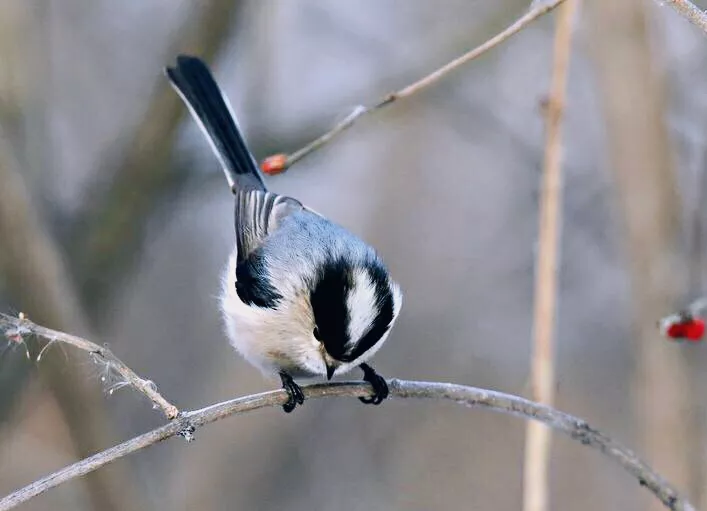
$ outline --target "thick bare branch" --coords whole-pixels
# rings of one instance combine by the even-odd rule
[[[120,383],[129,385],[146,396],[164,413],[167,419],[175,419],[179,412],[176,406],[167,401],[157,390],[155,385],[152,381],[141,378],[106,347],[99,345],[80,337],[38,325],[22,315],[19,318],[0,313],[0,333],[4,333],[12,342],[30,335],[39,336],[49,341],[45,348],[54,342],[66,344],[87,352],[94,356],[112,372],[116,373],[122,379]]]
[[[541,422],[581,443],[599,451],[617,463],[638,480],[639,484],[646,487],[669,509],[677,511],[694,511],[694,507],[657,473],[643,462],[633,453],[581,419],[520,397],[488,390],[459,385],[433,382],[421,382],[393,379],[388,382],[392,397],[440,400],[448,400],[468,407],[487,409]],[[11,494],[0,500],[0,511],[7,511],[50,489],[94,471],[108,463],[182,433],[186,428],[202,426],[233,415],[245,413],[262,408],[282,405],[288,398],[283,389],[235,399],[183,414],[179,418],[151,431],[62,469]],[[357,382],[346,382],[307,385],[302,387],[307,399],[330,397],[360,397],[369,395],[370,391],[368,384]]]
[[[700,28],[703,32],[707,33],[707,13],[693,4],[693,3],[688,0],[658,0],[661,5],[666,4],[670,5],[677,12],[691,23]]]

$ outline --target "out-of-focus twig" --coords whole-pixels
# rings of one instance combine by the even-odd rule
[[[678,345],[665,342],[655,325],[656,320],[677,307],[676,303],[686,290],[686,263],[681,245],[683,239],[681,226],[682,212],[667,123],[665,86],[654,62],[649,4],[643,0],[596,0],[585,4],[593,30],[593,48],[599,88],[603,102],[611,168],[623,222],[622,244],[626,251],[631,286],[634,359],[632,381],[635,429],[649,460],[662,467],[681,488],[688,487],[690,478],[689,457],[696,444],[692,423],[683,416],[690,409],[688,373]]]
[[[543,15],[551,11],[565,0],[552,0],[538,4],[504,30],[484,43],[446,64],[440,68],[417,81],[395,92],[390,93],[371,106],[359,106],[348,116],[320,137],[298,150],[290,154],[279,162],[277,169],[273,169],[273,173],[284,171],[295,163],[311,153],[319,149],[351,126],[362,117],[375,112],[399,100],[410,96],[426,88],[466,63],[478,57],[497,46]],[[267,165],[267,158],[263,164]]]
[[[111,288],[135,260],[138,246],[141,242],[146,218],[158,202],[183,176],[177,175],[169,165],[181,120],[185,114],[182,102],[169,86],[161,71],[157,70],[156,92],[135,132],[117,164],[109,158],[96,175],[105,180],[106,175],[111,176],[111,183],[106,192],[98,195],[84,214],[85,221],[78,225],[78,239],[71,244],[74,271],[83,297],[93,312],[103,303]],[[224,45],[234,26],[234,13],[241,4],[240,0],[209,0],[195,4],[197,12],[190,18],[189,27],[180,31],[177,41],[172,45],[171,53],[191,52],[210,62]]]
[[[554,399],[555,376],[554,361],[555,354],[554,335],[556,320],[557,286],[559,263],[559,241],[561,229],[562,177],[562,120],[565,107],[570,58],[574,15],[580,0],[567,0],[557,11],[550,93],[545,106],[546,120],[546,137],[540,199],[538,252],[536,265],[532,348],[530,377],[533,400],[552,406]],[[527,422],[523,479],[523,511],[544,511],[549,509],[549,467],[551,440],[551,430],[537,422]]]
[[[465,406],[505,413],[541,422],[579,442],[602,453],[622,467],[653,493],[667,508],[676,511],[694,511],[694,507],[686,500],[667,482],[633,453],[606,435],[590,426],[586,421],[549,407],[515,396],[488,390],[446,383],[409,381],[393,379],[388,382],[391,398],[412,398],[451,401]],[[198,427],[232,415],[244,413],[262,408],[282,405],[288,398],[284,390],[278,390],[235,399],[183,414],[179,419],[69,466],[14,492],[0,500],[0,511],[7,511],[50,489],[91,472],[115,460],[179,434],[188,426]],[[368,384],[357,382],[344,382],[307,385],[302,387],[306,399],[329,397],[367,397],[371,390]]]
[[[18,342],[18,338],[22,340],[26,336],[33,335],[41,337],[49,341],[45,348],[54,342],[66,344],[87,352],[94,356],[112,372],[113,371],[121,377],[123,381],[145,395],[158,408],[164,413],[167,419],[174,419],[179,413],[177,407],[170,403],[158,392],[154,383],[139,376],[123,362],[114,355],[107,347],[101,346],[78,336],[47,328],[37,324],[22,316],[16,317],[0,313],[0,333],[4,333],[8,337],[12,337],[11,342]]]
[[[700,28],[703,32],[707,33],[707,13],[693,4],[690,0],[657,0],[660,5],[669,4],[672,8],[691,23]]]

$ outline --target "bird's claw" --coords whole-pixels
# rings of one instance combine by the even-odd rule
[[[282,372],[281,371],[280,376],[283,388],[287,393],[289,398],[287,402],[281,406],[286,413],[292,412],[298,404],[302,405],[305,399],[302,390],[289,374]]]
[[[372,397],[359,397],[359,399],[362,403],[367,404],[379,405],[389,396],[389,389],[386,380],[381,376],[376,373],[374,369],[367,364],[361,364],[360,367],[363,370],[364,374],[363,380],[371,384],[373,391]]]

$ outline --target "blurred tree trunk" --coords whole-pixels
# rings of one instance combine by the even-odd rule
[[[698,509],[707,509],[707,406],[700,391],[706,382],[704,368],[707,361],[706,352],[696,353],[692,350],[684,350],[683,355],[683,362],[688,369],[690,392],[690,402],[694,407],[688,419],[691,423],[695,437],[695,443],[690,453],[690,470],[691,476],[690,493]],[[692,301],[704,296],[707,291],[704,284],[703,274],[705,267],[705,223],[703,203],[707,195],[707,172],[704,165],[707,160],[704,149],[700,148],[701,155],[694,163],[692,169],[695,174],[695,179],[690,179],[689,184],[694,187],[688,218],[690,224],[689,244],[688,300]]]
[[[154,94],[127,146],[121,148],[121,158],[116,162],[107,158],[95,174],[102,179],[110,175],[108,188],[95,195],[77,224],[78,231],[69,248],[74,275],[85,306],[92,317],[101,319],[124,276],[133,269],[143,246],[144,232],[149,214],[173,192],[188,181],[171,166],[174,146],[187,111],[181,99],[160,75]],[[239,0],[210,0],[196,3],[194,14],[177,34],[170,46],[167,64],[179,53],[195,54],[210,63],[228,40],[235,23],[234,17],[243,3]]]
[[[87,333],[87,322],[57,247],[43,226],[25,182],[29,173],[11,143],[0,132],[0,237],[3,249],[0,259],[0,271],[4,274],[7,292],[14,306],[30,313],[35,320],[59,329]],[[2,13],[14,21],[0,41],[0,53],[7,65],[0,90],[4,93],[0,99],[8,118],[0,117],[0,122],[8,121],[16,136],[16,143],[24,142],[24,160],[30,165],[40,163],[45,157],[46,128],[40,120],[43,115],[42,88],[47,78],[44,64],[43,37],[45,8],[30,9],[22,2],[5,4]],[[99,389],[85,384],[88,379],[87,371],[61,357],[52,357],[43,365],[42,376],[59,404],[78,458],[85,457],[112,443],[115,438],[98,402],[102,397]],[[139,509],[130,477],[117,465],[106,472],[92,474],[85,481],[92,508],[104,510]],[[9,395],[6,404],[15,398],[17,382],[24,379],[23,374],[14,374],[16,380],[4,387]],[[40,166],[30,169],[41,175]],[[23,32],[32,34],[28,42]]]
[[[33,319],[54,328],[80,333],[87,332],[86,323],[68,275],[54,244],[44,231],[37,214],[31,207],[31,201],[8,145],[0,141],[0,229],[3,251],[0,261],[0,270],[4,273],[8,292],[15,306],[31,313]],[[100,405],[101,395],[97,385],[87,383],[90,379],[85,369],[60,357],[50,357],[42,366],[41,375],[60,406],[78,458],[85,457],[114,442],[114,435]],[[93,509],[102,511],[140,509],[132,499],[134,492],[128,476],[117,465],[106,471],[95,472],[85,478]],[[12,393],[12,385],[2,389]]]
[[[593,26],[592,37],[610,147],[610,161],[625,229],[624,241],[630,265],[636,361],[632,376],[636,426],[641,442],[639,452],[682,491],[689,486],[689,454],[695,439],[688,420],[689,390],[680,345],[666,343],[657,333],[656,320],[674,308],[678,297],[685,288],[685,266],[679,246],[681,213],[665,120],[665,101],[663,85],[656,73],[650,49],[647,3],[642,0],[599,0],[587,3]]]
[[[89,335],[89,321],[81,305],[95,302],[87,290],[80,296],[67,269],[62,252],[48,233],[29,190],[28,175],[41,176],[49,138],[42,120],[45,114],[43,87],[48,83],[44,37],[49,24],[45,18],[47,6],[40,7],[22,2],[12,2],[2,8],[3,19],[12,20],[20,16],[22,23],[2,23],[8,28],[0,37],[0,53],[10,64],[0,76],[0,112],[3,124],[8,120],[15,136],[11,143],[0,134],[0,235],[3,249],[0,259],[0,267],[12,305],[28,313],[35,320],[57,329]],[[80,283],[93,275],[106,273],[105,262],[120,266],[117,270],[123,274],[131,268],[124,265],[126,248],[134,248],[134,235],[145,222],[147,211],[130,203],[139,194],[141,205],[154,205],[154,199],[167,185],[168,161],[183,112],[183,105],[177,96],[165,85],[150,106],[137,132],[135,149],[127,152],[116,178],[119,183],[130,182],[129,199],[120,194],[126,187],[117,186],[109,192],[106,209],[116,204],[129,213],[118,215],[122,230],[95,224],[107,215],[90,215],[95,231],[89,231],[88,238],[95,237],[95,232],[109,232],[111,245],[93,252],[84,250],[73,280]],[[48,357],[40,372],[61,408],[79,459],[83,458],[113,443],[110,424],[104,414],[99,386],[92,384],[85,370],[61,357]],[[235,0],[213,0],[198,9],[200,15],[189,21],[185,31],[176,35],[172,48],[195,52],[209,59],[220,49],[230,34],[232,12],[239,2]],[[121,463],[90,475],[86,480],[93,510],[126,510],[142,508],[132,480]],[[12,379],[3,379],[5,393],[15,397],[23,387],[25,374],[13,374]],[[26,157],[20,158],[15,146],[26,147]],[[23,32],[33,34],[29,44],[19,44],[27,39]],[[99,309],[93,311],[94,324]],[[46,183],[39,183],[39,189],[45,189]],[[140,178],[148,184],[141,187]]]

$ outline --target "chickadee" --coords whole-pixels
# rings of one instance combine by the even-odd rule
[[[399,288],[374,250],[360,239],[292,198],[267,191],[255,160],[249,151],[226,98],[203,61],[192,56],[179,56],[175,67],[166,67],[166,75],[207,137],[222,167],[235,198],[235,220],[236,242],[222,279],[221,307],[231,344],[251,363],[267,375],[279,375],[289,398],[283,409],[288,413],[304,401],[303,393],[292,378],[325,376],[328,380],[357,366],[363,370],[363,379],[372,385],[374,393],[371,398],[360,398],[363,403],[380,404],[388,395],[387,383],[366,362],[380,349],[400,311],[402,296]]]

